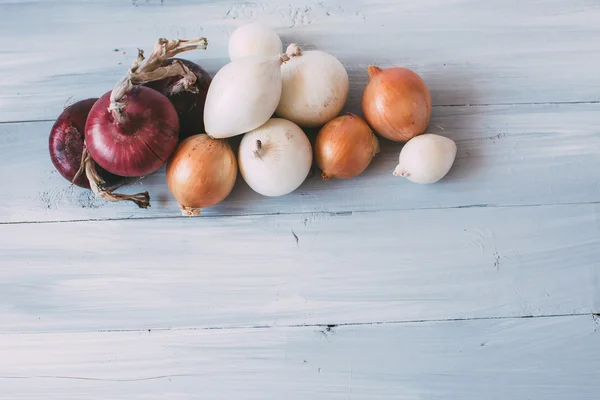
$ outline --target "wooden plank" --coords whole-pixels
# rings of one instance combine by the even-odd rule
[[[0,37],[4,38],[0,57],[0,121],[55,119],[68,98],[96,97],[112,88],[132,61],[138,47],[149,51],[158,37],[180,38],[203,35],[210,39],[209,49],[188,56],[204,65],[212,75],[227,61],[227,41],[230,33],[240,24],[251,21],[267,23],[280,33],[286,45],[291,42],[335,53],[347,67],[353,84],[349,107],[354,109],[366,82],[365,66],[374,62],[383,66],[402,65],[418,71],[430,85],[435,105],[598,101],[599,76],[596,67],[600,50],[600,11],[596,0],[546,1],[489,0],[485,1],[454,0],[398,1],[383,0],[323,1],[314,0],[226,1],[181,1],[137,0],[75,1],[53,0],[19,2],[2,0],[0,4]]]
[[[462,399],[466,400],[495,399],[596,400],[600,386],[600,339],[599,324],[590,316],[573,317],[440,322],[430,323],[321,327],[182,331],[1,335],[0,344],[0,396],[13,399],[163,399],[308,399]]]
[[[204,210],[203,215],[236,215],[315,212],[333,212],[458,207],[473,205],[528,205],[596,202],[600,200],[600,148],[600,103],[573,105],[497,106],[489,107],[448,107],[435,109],[430,132],[437,132],[452,138],[458,142],[458,157],[448,176],[435,185],[417,185],[392,175],[401,145],[382,140],[382,151],[363,175],[350,180],[321,181],[318,171],[291,195],[275,198],[259,196],[247,186],[240,175],[232,194],[221,204]],[[168,217],[180,216],[180,212],[165,182],[164,168],[124,191],[129,192],[148,190],[152,198],[152,208],[143,211],[130,202],[118,204],[107,203],[92,196],[90,191],[73,187],[55,171],[48,154],[47,138],[51,123],[0,124],[0,156],[3,160],[0,179],[3,185],[0,195],[0,222],[56,221],[86,219]]]
[[[570,314],[600,312],[600,228],[597,205],[478,208],[335,214],[322,213],[278,216],[189,219],[166,219],[43,224],[0,225],[0,332],[75,331],[193,327],[265,326],[423,320],[434,319]]]

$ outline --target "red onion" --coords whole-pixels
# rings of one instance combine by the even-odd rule
[[[158,170],[169,157],[176,146],[179,129],[179,122],[175,109],[165,96],[152,89],[141,86],[135,86],[118,100],[123,104],[115,108],[111,103],[111,92],[104,94],[93,106],[88,117],[85,128],[85,134],[86,146],[93,160],[101,167],[112,173],[123,176],[132,177],[147,175]]]
[[[196,79],[192,85],[186,82],[187,77],[183,76],[176,76],[143,84],[146,86],[154,89],[160,92],[168,98],[174,106],[177,112],[179,118],[180,126],[179,140],[181,141],[192,135],[203,133],[205,132],[204,121],[203,117],[206,98],[209,86],[212,80],[207,71],[197,64],[185,59],[177,58],[170,58],[164,61],[164,65],[170,65],[176,61],[180,61],[192,72]]]
[[[84,143],[84,130],[85,124],[89,111],[98,99],[96,98],[89,98],[77,102],[65,108],[56,120],[51,130],[49,138],[49,150],[52,163],[58,172],[66,179],[70,182],[82,188],[90,189],[90,184],[86,176],[81,174],[75,179],[76,174],[80,167]],[[98,171],[103,181],[110,185],[117,183],[123,179],[102,169]]]

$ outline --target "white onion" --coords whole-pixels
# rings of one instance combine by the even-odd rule
[[[228,52],[231,61],[244,57],[257,55],[270,56],[275,56],[283,52],[283,47],[282,42],[278,34],[271,29],[261,24],[255,23],[248,23],[237,28],[230,36],[228,46]]]
[[[292,122],[281,118],[271,118],[266,124],[244,135],[239,145],[238,158],[239,169],[243,178],[250,187],[259,194],[266,196],[280,196],[290,193],[299,187],[305,180],[310,170],[313,156],[311,143],[301,128]]]
[[[302,51],[298,45],[290,44],[286,50],[290,60],[281,66],[283,87],[280,101],[276,111],[276,115],[294,122],[302,127],[316,127],[324,124],[337,116],[344,106],[348,96],[349,86],[349,80],[347,72],[341,62],[334,56],[325,52],[316,50]]]
[[[457,147],[454,141],[446,137],[434,134],[422,134],[410,139],[403,147],[399,156],[399,162],[392,175],[405,177],[412,182],[420,184],[428,184],[437,182],[447,174],[452,166],[456,156],[457,151]]]
[[[247,132],[264,124],[273,114],[280,100],[282,88],[281,73],[281,64],[289,59],[284,53],[278,56],[253,56],[242,58],[227,64],[218,71],[213,78],[208,90],[204,110],[204,120],[206,133],[213,138],[227,138]]]

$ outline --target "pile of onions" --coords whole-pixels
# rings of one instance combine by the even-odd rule
[[[297,189],[304,181],[308,175],[312,162],[312,149],[309,139],[299,126],[290,121],[279,118],[271,118],[265,124],[243,136],[238,149],[238,160],[240,172],[246,183],[256,192],[265,196],[280,196],[288,194]]]
[[[370,80],[363,93],[362,102],[362,108],[365,119],[378,134],[392,141],[405,142],[418,135],[424,133],[429,124],[432,109],[430,92],[426,84],[418,74],[406,68],[394,67],[383,70],[375,66],[369,66],[367,72]]]
[[[392,174],[395,176],[404,177],[413,183],[424,184],[429,184],[437,182],[445,176],[451,168],[455,159],[457,151],[457,147],[454,141],[446,137],[434,134],[423,134],[408,141],[403,147],[399,155],[399,162]]]
[[[346,179],[354,177],[362,173],[368,166],[373,158],[379,151],[379,142],[367,123],[361,118],[353,114],[349,114],[334,118],[326,124],[318,133],[315,144],[315,159],[322,172],[322,179],[328,179],[333,178]]]
[[[425,133],[430,122],[432,107],[429,89],[421,76],[407,68],[395,67],[384,69],[372,65],[367,68],[369,81],[364,90],[361,105],[364,118],[352,113],[340,115],[348,98],[349,78],[345,67],[334,55],[318,50],[303,51],[297,44],[291,43],[283,54],[282,38],[273,30],[256,22],[239,26],[231,35],[228,44],[229,61],[212,77],[198,64],[175,56],[185,51],[208,48],[206,38],[187,40],[159,39],[147,61],[140,49],[137,59],[113,89],[96,98],[82,100],[64,109],[53,126],[48,140],[51,162],[64,178],[110,202],[131,201],[143,209],[151,206],[148,192],[129,195],[115,193],[116,188],[135,178],[151,174],[166,164],[166,183],[184,216],[198,216],[204,208],[218,204],[230,195],[235,185],[238,171],[251,189],[260,195],[272,197],[288,195],[300,187],[309,175],[314,160],[322,172],[322,179],[349,179],[364,173],[380,150],[379,136],[397,142],[405,142],[393,174],[419,184],[435,183],[447,175],[455,160],[457,152],[456,142],[443,136]],[[313,147],[303,129],[320,127]],[[241,135],[237,157],[226,139]]]
[[[51,161],[58,172],[66,179],[73,184],[82,188],[90,189],[90,183],[84,174],[76,175],[81,165],[82,154],[84,147],[84,129],[86,120],[89,112],[98,98],[89,98],[77,102],[65,108],[56,120],[51,129],[49,137],[49,149]],[[102,169],[99,167],[97,172],[104,182],[109,186],[122,182],[121,178]]]
[[[237,28],[230,36],[228,44],[228,52],[231,61],[250,56],[275,56],[283,52],[283,46],[279,35],[271,29],[259,23],[247,23]]]
[[[237,162],[234,154],[228,143],[223,140],[212,139],[206,134],[199,134],[190,137],[181,142],[168,162],[166,170],[166,179],[168,187],[175,198],[183,215],[188,216],[199,216],[202,208],[217,204],[226,198],[231,192],[236,181],[237,173]]]
[[[280,100],[282,89],[281,65],[289,60],[288,56],[283,53],[277,56],[250,56],[234,60],[222,67],[215,75],[209,88],[204,109],[204,118],[206,133],[213,138],[227,138],[242,134],[257,128],[269,120],[275,111]]]
[[[304,51],[296,44],[289,44],[286,53],[291,59],[282,66],[282,92],[280,101],[276,110],[278,116],[289,120],[304,128],[321,126],[339,114],[344,106],[348,96],[349,86],[349,80],[347,72],[341,62],[331,54],[318,50]]]

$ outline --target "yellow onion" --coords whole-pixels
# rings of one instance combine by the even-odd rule
[[[212,206],[224,200],[231,192],[236,181],[238,167],[236,158],[229,144],[225,140],[211,138],[206,134],[198,134],[187,138],[178,145],[173,155],[167,163],[166,174],[167,185],[178,203],[183,215],[188,216],[199,216],[202,208]]]
[[[416,73],[406,68],[394,67],[383,70],[375,66],[369,66],[367,72],[370,80],[363,93],[362,100],[362,109],[366,120],[373,129],[380,135],[390,140],[398,142],[405,142],[418,135],[424,133],[430,123],[432,105],[430,92],[424,80]]]
[[[338,178],[343,179],[351,178],[360,174],[367,168],[373,158],[379,151],[379,142],[369,126],[362,118],[353,114],[349,114],[334,118],[322,127],[317,136],[315,143],[315,159],[322,172],[322,179]]]

